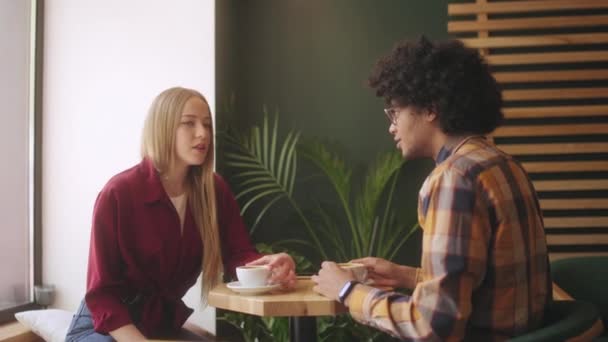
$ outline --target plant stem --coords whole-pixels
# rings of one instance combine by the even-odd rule
[[[398,172],[394,172],[390,188],[386,203],[384,210],[381,226],[379,240],[378,238],[379,245],[386,245],[384,242],[385,237],[385,233],[388,229],[386,226],[386,221],[388,217],[388,213],[392,205],[392,200],[398,177]],[[382,248],[383,252],[381,256],[383,257],[386,253],[386,248]]]
[[[415,223],[410,230],[406,235],[394,249],[390,255],[388,259],[388,260],[392,260],[396,255],[402,246],[408,241],[410,236],[420,227],[418,223]]]
[[[357,228],[355,225],[350,208],[347,201],[338,190],[334,184],[334,188],[335,188],[342,205],[348,221],[355,244],[355,251],[356,257],[363,257],[363,252],[361,248],[361,237]]]
[[[299,208],[296,204],[291,196],[287,196],[286,199],[287,198],[294,209],[300,217],[302,221],[307,229],[310,235],[317,247],[319,251],[319,252],[324,260],[328,260],[328,259],[327,255],[323,249],[321,244],[316,234],[310,225],[310,224]]]

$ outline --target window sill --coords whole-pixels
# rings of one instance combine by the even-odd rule
[[[41,338],[26,327],[20,323],[15,321],[16,322],[5,323],[0,325],[0,342],[39,342],[44,340]]]

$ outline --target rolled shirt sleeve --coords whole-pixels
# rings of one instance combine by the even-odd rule
[[[87,280],[87,292],[85,300],[93,318],[94,328],[97,332],[106,333],[132,323],[128,309],[121,299],[124,295],[124,276],[120,274],[123,268],[118,243],[119,215],[121,215],[118,201],[112,189],[104,189],[97,198],[94,210],[90,246],[89,262]]]
[[[427,196],[421,197],[420,220],[423,230],[422,279],[417,285],[411,297],[396,292],[384,291],[364,285],[357,285],[349,297],[347,303],[352,316],[358,321],[375,327],[403,339],[418,341],[460,340],[464,338],[468,318],[471,312],[471,300],[473,289],[482,279],[486,261],[485,256],[487,249],[487,223],[483,214],[485,205],[482,197],[476,193],[477,189],[474,183],[453,172],[447,171],[430,188]]]
[[[238,204],[228,185],[220,176],[216,174],[217,197],[219,213],[218,218],[222,239],[223,248],[222,249],[225,272],[234,279],[236,267],[259,258],[262,256],[251,243],[248,231],[241,215]]]

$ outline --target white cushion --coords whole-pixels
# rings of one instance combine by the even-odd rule
[[[73,316],[73,313],[68,311],[56,309],[47,309],[45,310],[35,310],[20,312],[15,314],[16,319],[22,324],[27,327],[33,332],[41,337],[48,342],[56,342],[65,341],[65,337]]]

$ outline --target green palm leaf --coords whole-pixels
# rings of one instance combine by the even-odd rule
[[[407,241],[420,227],[418,223],[415,223],[415,224],[411,226],[409,230],[405,230],[404,232],[405,234],[401,237],[393,240],[393,245],[389,248],[388,253],[387,259],[390,260],[394,259],[401,248]]]
[[[350,259],[344,247],[344,240],[343,240],[337,224],[335,221],[325,209],[320,205],[318,203],[316,208],[321,220],[319,224],[319,230],[322,234],[325,241],[329,241],[331,244],[331,248],[336,252],[331,256],[333,256],[332,260],[340,260],[345,262]]]
[[[333,155],[322,143],[315,141],[311,142],[306,142],[301,144],[299,150],[302,156],[310,160],[322,170],[327,176],[338,195],[346,202],[348,202],[350,196],[351,176],[351,171],[347,169],[343,160],[337,156]]]
[[[291,195],[289,188],[297,173],[293,172],[284,177],[282,175],[294,162],[288,158],[294,159],[298,156],[294,153],[299,135],[291,132],[281,148],[288,157],[276,164],[274,153],[277,143],[278,117],[275,117],[273,126],[270,131],[267,109],[265,111],[262,127],[255,126],[246,134],[239,134],[235,132],[226,136],[226,142],[232,151],[225,154],[228,166],[236,170],[235,179],[241,179],[238,184],[240,191],[236,193],[236,198],[241,199],[249,196],[249,200],[242,208],[243,215],[249,207],[265,197],[271,203],[275,203],[274,199]],[[266,206],[262,214],[258,218],[258,222],[267,210]]]
[[[360,238],[350,207],[350,202],[351,170],[347,169],[343,160],[329,152],[324,145],[318,142],[301,143],[299,151],[302,155],[314,163],[318,167],[319,167],[328,178],[339,198],[348,222],[353,238],[353,242],[355,253],[359,255],[363,254],[361,247]]]
[[[390,180],[395,177],[395,173],[400,169],[404,162],[401,156],[396,152],[389,152],[381,155],[370,168],[364,181],[362,190],[355,200],[355,216],[357,224],[357,229],[361,238],[361,244],[362,248],[367,254],[371,253],[373,248],[372,244],[375,240],[374,232],[380,229],[377,215],[378,205],[386,188]],[[390,206],[390,202],[386,204]]]
[[[254,126],[245,134],[237,134],[232,131],[224,137],[229,150],[225,153],[227,166],[234,170],[233,178],[237,183],[238,192],[236,196],[242,206],[242,214],[255,209],[255,219],[250,231],[254,233],[263,218],[280,200],[286,200],[302,221],[313,245],[323,259],[328,259],[328,255],[341,260],[369,255],[377,255],[391,260],[418,226],[407,229],[397,220],[392,203],[400,167],[405,163],[401,156],[395,152],[382,154],[370,167],[360,187],[355,187],[358,191],[353,195],[352,173],[342,158],[330,151],[320,142],[300,143],[300,133],[292,130],[287,132],[283,139],[279,139],[278,129],[278,112],[273,120],[269,120],[268,110],[264,107],[264,117],[261,126]],[[304,214],[293,197],[298,163],[298,154],[310,160],[327,177],[339,200],[341,210],[336,213],[326,211],[319,203],[313,213]],[[346,218],[350,234],[345,241],[340,227],[341,215]],[[309,221],[313,216],[316,220],[314,228]]]
[[[299,215],[316,246],[324,258],[327,258],[316,233],[293,199],[293,190],[296,176],[297,152],[296,148],[300,136],[299,132],[290,131],[281,143],[278,138],[278,113],[271,125],[268,118],[268,111],[264,108],[264,118],[262,127],[253,126],[247,134],[240,134],[229,130],[224,138],[231,151],[226,153],[226,165],[236,170],[234,178],[239,180],[238,186],[239,190],[236,194],[236,198],[243,202],[241,214],[243,214],[255,205],[259,205],[263,208],[258,212],[250,232],[253,233],[269,209],[281,199],[285,198]]]

